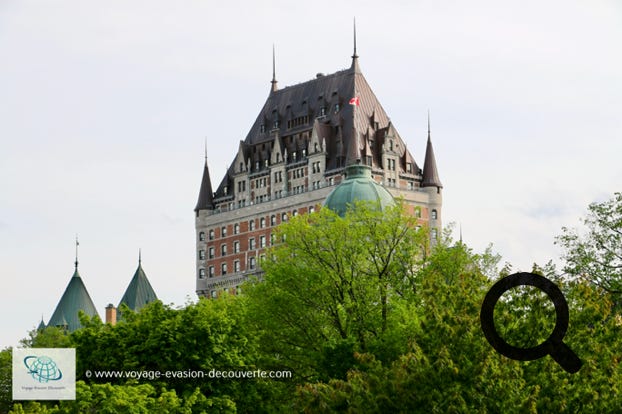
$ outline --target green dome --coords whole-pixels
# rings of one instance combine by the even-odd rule
[[[385,210],[389,206],[395,205],[395,202],[391,194],[382,186],[378,184],[372,179],[371,172],[371,167],[359,164],[346,167],[346,177],[328,196],[324,202],[323,206],[327,207],[338,214],[343,217],[350,205],[359,200],[366,201],[375,202],[379,204],[381,210]]]

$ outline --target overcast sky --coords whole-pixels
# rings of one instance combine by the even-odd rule
[[[421,167],[424,157],[427,109],[431,111],[432,137],[444,191],[443,221],[461,223],[465,242],[479,251],[489,244],[517,269],[529,270],[533,262],[558,261],[560,252],[553,242],[563,226],[578,226],[590,202],[605,200],[622,189],[622,4],[616,0],[486,1],[247,1],[52,1],[0,0],[0,208],[1,346],[14,345],[43,319],[47,323],[73,272],[75,234],[80,238],[79,270],[101,317],[108,302],[117,305],[136,269],[139,247],[143,253],[143,266],[159,298],[178,307],[195,298],[194,209],[201,179],[205,138],[213,183],[216,187],[269,94],[273,43],[276,48],[277,76],[280,88],[314,78],[317,72],[331,73],[349,67],[352,50],[352,18],[356,16],[359,60],[364,75]]]

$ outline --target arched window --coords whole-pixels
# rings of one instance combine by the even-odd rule
[[[437,210],[435,209],[433,209],[431,213],[431,216],[432,220],[437,220],[438,216]]]

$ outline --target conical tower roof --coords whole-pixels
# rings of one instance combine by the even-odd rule
[[[194,211],[205,210],[213,210],[213,194],[207,161],[206,157],[204,168],[202,180],[198,200]]]
[[[69,332],[73,332],[81,327],[78,315],[79,311],[83,311],[87,315],[92,317],[99,316],[91,298],[79,274],[76,260],[76,265],[74,273],[69,283],[49,321],[47,326],[66,326]]]
[[[125,292],[119,304],[119,308],[123,302],[131,309],[135,311],[139,310],[147,304],[156,301],[157,297],[142,267],[140,256],[139,257],[139,262],[138,267]]]
[[[429,117],[428,118],[428,135],[425,158],[423,172],[422,187],[433,187],[442,188],[443,186],[440,180],[438,172],[433,148],[431,140],[430,130],[430,126]]]

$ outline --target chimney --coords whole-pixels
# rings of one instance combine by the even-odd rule
[[[108,304],[105,309],[105,322],[108,324],[115,325],[117,321],[117,309],[112,305],[114,304]]]

